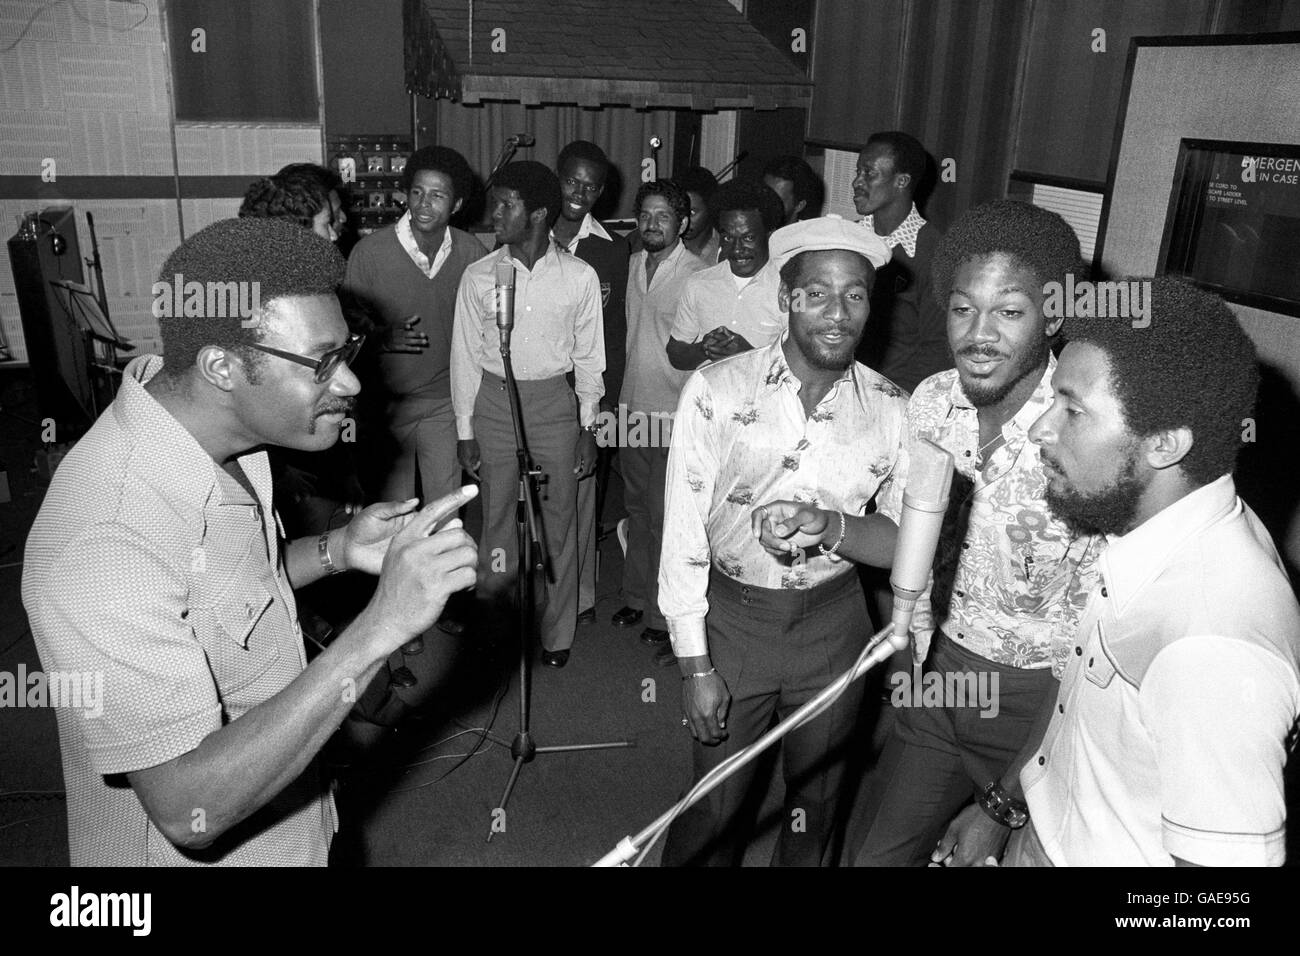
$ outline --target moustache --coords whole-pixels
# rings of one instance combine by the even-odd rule
[[[342,414],[346,416],[350,415],[353,411],[355,407],[355,402],[347,401],[348,402],[336,403],[322,408],[317,412],[315,417],[321,417],[332,414]]]
[[[969,346],[961,350],[958,354],[960,356],[983,357],[998,358],[1003,357],[1001,353],[992,348],[975,346]]]

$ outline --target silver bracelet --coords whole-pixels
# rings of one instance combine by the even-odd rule
[[[846,531],[846,519],[843,511],[836,511],[841,520],[841,526],[839,535],[834,545],[829,548],[826,547],[824,541],[818,545],[822,555],[835,555],[845,539]]]
[[[326,575],[333,575],[341,572],[341,569],[335,566],[329,554],[329,539],[331,532],[327,531],[319,536],[318,541],[318,555],[322,569]]]
[[[702,672],[696,672],[682,677],[683,682],[690,679],[697,679],[706,677],[717,674],[716,667],[711,667],[708,671]]]

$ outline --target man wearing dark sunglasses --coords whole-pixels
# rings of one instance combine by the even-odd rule
[[[313,452],[333,445],[361,387],[348,366],[363,342],[348,332],[335,292],[343,277],[343,260],[328,241],[292,223],[253,218],[221,221],[192,236],[165,263],[159,283],[198,290],[250,286],[250,316],[199,307],[201,314],[159,319],[165,357],[143,356],[128,365],[118,397],[61,464],[28,536],[22,593],[44,670],[97,677],[103,693],[93,721],[65,707],[57,711],[67,794],[72,865],[325,865],[336,822],[334,806],[314,758],[391,653],[434,625],[450,594],[474,585],[477,549],[454,515],[476,492],[465,488],[417,511],[417,499],[372,505],[341,529],[287,543],[273,509],[267,445]],[[379,575],[374,598],[340,636],[307,665],[293,590],[347,569]]]

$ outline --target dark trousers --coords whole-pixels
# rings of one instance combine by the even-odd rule
[[[865,797],[855,812],[846,839],[846,859],[857,866],[924,866],[955,814],[992,780],[999,779],[1023,747],[1048,694],[1054,696],[1059,686],[1048,668],[1028,670],[1000,665],[972,653],[937,631],[925,667],[925,673],[998,673],[998,707],[996,716],[981,716],[981,707],[968,705],[899,707],[894,729],[876,766],[868,777]]]
[[[658,606],[658,579],[664,517],[666,472],[669,451],[668,447],[622,447],[619,452],[625,488],[625,505],[628,515],[628,543],[623,576],[623,597],[628,607],[645,612],[646,627],[662,630],[668,628]]]
[[[775,590],[746,586],[714,572],[710,579],[707,625],[711,660],[726,683],[732,699],[726,721],[727,739],[712,748],[693,741],[694,781],[768,730],[774,717],[784,719],[852,665],[871,633],[858,575],[850,573],[807,591]],[[833,707],[783,739],[784,810],[773,865],[823,865],[833,835],[846,752],[862,702],[862,682],[855,682]],[[739,865],[752,822],[746,809],[759,760],[744,767],[673,823],[667,836],[661,865]]]

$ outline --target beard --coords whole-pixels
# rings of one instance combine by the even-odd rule
[[[978,381],[968,382],[962,374],[961,366],[957,359],[962,356],[995,356],[999,354],[996,349],[988,349],[977,346],[967,346],[959,352],[953,352],[954,364],[957,368],[963,391],[974,407],[981,408],[996,405],[1008,396],[1015,387],[1029,375],[1037,372],[1046,359],[1046,350],[1041,353],[1026,351],[1017,358],[1007,374],[1007,380],[1000,384]]]
[[[855,358],[857,339],[848,336],[835,348],[820,342],[811,331],[806,329],[797,329],[791,324],[791,338],[807,363],[814,368],[826,371],[842,372],[852,364]]]
[[[641,236],[642,245],[644,249],[650,252],[659,252],[666,248],[669,243],[663,233],[652,234],[648,237],[644,232]]]
[[[1138,475],[1137,464],[1136,441],[1125,453],[1124,462],[1110,486],[1099,491],[1087,494],[1067,489],[1060,493],[1052,492],[1050,482],[1044,496],[1049,509],[1074,530],[1087,534],[1123,534],[1131,530],[1147,482]]]

